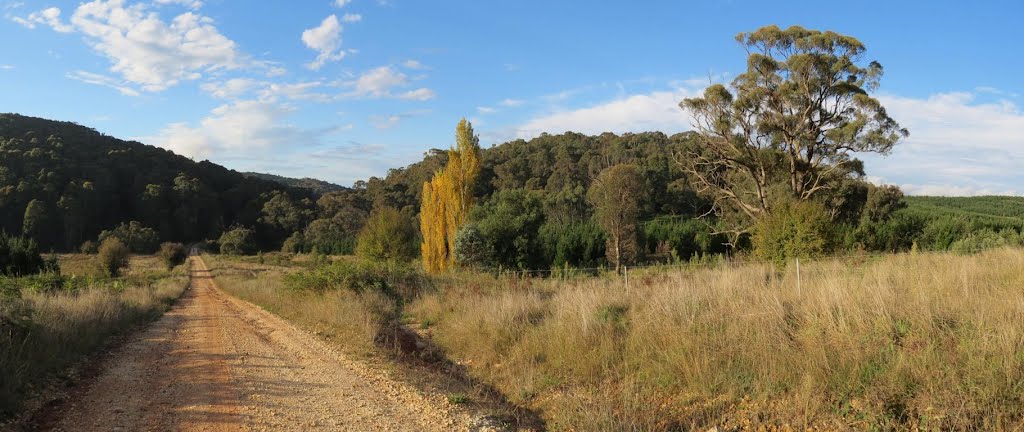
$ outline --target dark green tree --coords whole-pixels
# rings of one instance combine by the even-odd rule
[[[588,199],[595,208],[595,220],[607,235],[606,255],[610,263],[614,265],[617,272],[622,265],[631,263],[638,257],[637,228],[638,218],[644,203],[644,197],[647,192],[644,180],[635,166],[626,164],[619,164],[602,171],[588,192]]]

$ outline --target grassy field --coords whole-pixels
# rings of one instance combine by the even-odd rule
[[[1024,418],[1024,250],[1004,249],[971,256],[943,254],[900,255],[860,262],[829,260],[803,265],[799,291],[793,270],[754,265],[681,271],[653,271],[632,276],[628,293],[621,279],[494,281],[480,279],[449,285],[416,301],[407,310],[449,355],[466,365],[477,378],[496,386],[516,402],[541,410],[554,430],[655,430],[768,425],[782,428],[857,429],[994,430],[1021,429]]]
[[[288,273],[316,273],[309,259],[276,256],[242,260],[213,257],[208,260],[221,287],[337,342],[351,354],[373,356],[381,350],[378,337],[396,319],[430,340],[475,381],[498,389],[514,404],[539,412],[552,430],[686,430],[718,426],[728,430],[750,428],[841,430],[1014,430],[1024,425],[1024,250],[1000,249],[974,255],[927,253],[803,263],[798,288],[795,269],[753,264],[631,270],[628,288],[619,276],[581,277],[575,279],[501,278],[476,273],[458,273],[425,280],[418,294],[397,297],[373,290],[337,289],[303,292],[288,288]],[[451,397],[474,399],[458,390]]]
[[[112,336],[123,332],[134,325],[160,316],[183,291],[188,281],[187,266],[180,266],[170,273],[156,257],[138,256],[131,259],[130,269],[124,277],[115,279],[101,277],[93,255],[65,255],[60,257],[62,277],[50,275],[1,280],[3,294],[0,298],[0,418],[16,413],[25,400],[34,396],[48,381],[102,346]]]

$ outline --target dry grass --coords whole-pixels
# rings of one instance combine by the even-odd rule
[[[378,292],[357,293],[347,290],[334,290],[319,294],[286,291],[283,278],[287,273],[302,270],[306,264],[305,259],[273,260],[276,264],[268,264],[272,260],[266,260],[261,264],[250,258],[245,260],[220,256],[203,256],[204,260],[210,267],[219,287],[237,297],[257,305],[279,316],[309,329],[319,336],[340,342],[340,346],[347,352],[359,356],[369,356],[375,352],[374,340],[396,307],[393,300]]]
[[[80,254],[59,254],[58,258],[62,274],[83,277],[102,277],[103,273],[98,260],[98,255]],[[125,271],[125,276],[134,277],[143,277],[150,276],[161,277],[167,274],[166,267],[161,258],[155,255],[132,255],[128,267]]]
[[[451,356],[465,364],[476,377],[499,388],[514,401],[542,410],[552,428],[570,430],[652,430],[756,426],[834,429],[877,429],[1006,430],[1024,426],[1024,250],[1004,249],[971,256],[942,254],[898,255],[868,262],[824,261],[802,265],[801,290],[797,290],[794,270],[758,265],[682,271],[653,271],[631,274],[628,294],[621,279],[607,277],[567,282],[552,280],[518,281],[470,277],[416,301],[407,310]]]
[[[110,336],[123,332],[138,323],[159,317],[183,291],[187,284],[187,268],[180,267],[171,275],[164,269],[161,277],[154,282],[148,278],[108,279],[89,279],[84,286],[77,284],[74,292],[62,291],[44,292],[24,290],[14,295],[0,298],[0,417],[15,412],[24,399],[31,397],[54,373],[60,373],[86,355],[103,346]],[[76,257],[75,264],[84,260]]]

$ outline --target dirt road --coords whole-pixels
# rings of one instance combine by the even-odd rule
[[[156,323],[120,347],[102,367],[102,372],[74,394],[46,428],[67,431],[90,431],[193,430],[200,431],[267,430],[437,431],[468,430],[469,416],[452,410],[443,396],[426,396],[357,362],[350,361],[309,334],[256,307],[217,290],[203,261],[193,256],[193,282],[177,305]]]

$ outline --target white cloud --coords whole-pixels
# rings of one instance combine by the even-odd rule
[[[436,97],[436,93],[432,90],[427,88],[421,88],[409,91],[399,94],[397,97],[401,99],[408,100],[426,101],[432,99]]]
[[[86,83],[108,87],[116,90],[123,95],[130,96],[140,96],[139,92],[122,81],[118,80],[114,78],[102,75],[79,70],[66,74],[66,77]]]
[[[14,19],[24,25],[43,23],[59,32],[77,32],[82,34],[90,47],[111,61],[110,71],[120,76],[119,80],[81,71],[72,74],[76,80],[113,87],[125,94],[142,91],[158,92],[184,81],[200,79],[205,73],[245,67],[245,58],[237,51],[235,43],[223,35],[214,27],[212,19],[192,12],[183,13],[166,22],[156,13],[149,10],[150,4],[142,3],[126,6],[125,0],[95,0],[78,6],[67,25],[60,20],[61,11],[57,8],[49,8],[32,14],[26,19]],[[193,6],[198,2],[179,0],[158,1],[162,4],[175,3]],[[136,89],[127,92],[129,85]]]
[[[574,110],[560,111],[534,118],[518,128],[517,136],[521,138],[532,138],[544,132],[551,133],[559,133],[570,131],[588,134],[636,132],[656,130],[671,133],[689,130],[691,123],[690,119],[677,105],[683,98],[695,96],[698,92],[693,89],[677,89],[628,96],[590,107]]]
[[[2,64],[4,65],[0,65],[0,70],[12,70],[16,68],[12,65],[6,64]]]
[[[402,66],[408,69],[415,70],[425,70],[429,68],[424,65],[419,61],[410,59],[402,62]]]
[[[477,107],[477,111],[481,113],[482,114],[491,114],[496,112],[497,111],[495,108],[491,107],[481,106],[482,107]]]
[[[304,31],[301,38],[305,45],[309,48],[319,52],[318,57],[312,62],[307,65],[310,69],[318,70],[325,64],[329,62],[341,60],[345,55],[345,51],[341,50],[341,37],[342,27],[336,15],[332,14],[324,19],[319,26]]]
[[[916,184],[903,184],[899,185],[902,191],[909,195],[944,196],[975,196],[998,195],[1011,195],[1018,196],[1022,195],[1021,191],[1010,189],[994,189],[985,187],[957,185],[948,184],[928,184],[924,185]]]
[[[341,21],[347,23],[352,23],[359,22],[363,19],[361,14],[357,14],[345,13],[342,18]]]
[[[155,0],[155,4],[166,5],[177,5],[185,7],[194,10],[201,8],[203,4],[201,0]]]
[[[315,89],[322,87],[323,83],[318,81],[293,83],[276,83],[245,78],[235,78],[224,81],[205,83],[199,87],[205,92],[216,98],[234,100],[249,98],[255,95],[262,101],[276,102],[282,99],[293,100],[301,100],[319,102],[329,102],[335,99],[324,93],[316,92]]]
[[[515,99],[505,99],[499,103],[499,104],[505,107],[518,107],[522,106],[525,102],[526,101]]]
[[[351,0],[334,0],[333,4],[335,7],[342,8],[351,3]]]
[[[14,16],[9,17],[15,22],[31,29],[35,28],[37,24],[41,24],[49,26],[55,31],[62,33],[71,33],[74,29],[69,25],[60,20],[61,10],[56,7],[51,7],[40,11],[31,13],[25,18]]]
[[[303,129],[285,122],[286,118],[295,111],[292,107],[268,101],[254,100],[242,100],[219,106],[194,126],[184,123],[173,123],[166,126],[155,136],[138,138],[140,141],[166,148],[184,156],[195,158],[225,157],[234,154],[256,155],[297,143],[314,144],[325,131],[312,131]]]
[[[883,96],[879,98],[891,116],[910,130],[910,136],[905,142],[898,144],[888,157],[869,156],[865,158],[869,173],[881,176],[899,185],[912,194],[969,195],[986,194],[1021,194],[1024,190],[1024,175],[1019,170],[1024,164],[1024,115],[1019,106],[1007,100],[978,102],[976,93],[962,92],[936,94],[924,99],[895,96]]]
[[[235,78],[220,82],[206,82],[199,87],[205,92],[216,98],[225,99],[235,99],[243,96],[258,86],[263,85],[259,81],[247,78]]]

